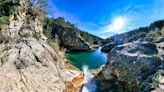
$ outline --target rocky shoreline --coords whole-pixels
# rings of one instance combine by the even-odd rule
[[[108,60],[107,64],[106,64],[95,78],[100,82],[96,85],[99,85],[99,91],[104,92],[114,91],[115,92],[163,92],[164,90],[164,73],[163,75],[164,69],[164,43],[163,36],[164,38],[163,29],[164,29],[163,20],[160,20],[162,21],[152,23],[150,26],[139,29],[118,35],[115,36],[108,39],[109,43],[102,48],[102,51],[108,53]],[[131,34],[135,32],[137,32],[137,34]],[[148,31],[143,31],[144,28]],[[154,25],[153,27],[151,26]],[[159,29],[157,30],[154,29]],[[144,33],[145,35],[142,34]]]

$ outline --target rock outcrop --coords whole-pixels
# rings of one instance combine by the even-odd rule
[[[111,43],[109,44],[104,45],[101,49],[101,51],[107,53],[111,51],[109,50],[111,50],[118,44]]]
[[[62,28],[56,29],[53,34],[54,34],[59,38],[54,38],[59,40],[56,42],[59,42],[60,46],[64,46],[67,50],[88,50],[92,49],[89,43],[84,40],[77,31],[71,28],[64,28],[60,27]]]
[[[33,17],[28,13],[29,8],[27,0],[20,0],[20,6],[18,6],[18,9],[16,13],[10,17],[10,24],[1,29],[1,33],[6,37],[8,37],[8,41],[4,43],[4,42],[0,43],[0,74],[0,81],[1,85],[0,88],[0,92],[63,92],[65,88],[65,84],[64,84],[67,79],[67,76],[65,68],[64,70],[64,65],[61,58],[60,59],[59,53],[55,52],[52,47],[51,47],[47,44],[46,37],[43,35],[41,23],[38,17],[37,16]]]
[[[0,74],[1,72],[0,80],[1,84],[0,91],[3,92],[31,92],[36,91],[40,92],[42,91],[47,92],[51,91],[58,92],[62,92],[65,86],[64,87],[64,83],[61,77],[62,68],[60,67],[59,66],[59,62],[61,62],[58,56],[53,50],[52,48],[47,45],[47,43],[41,40],[39,41],[36,39],[32,37],[27,38],[23,39],[18,43],[10,45],[6,46],[8,45],[3,46],[2,43],[1,46],[3,47],[1,53],[1,57]]]
[[[102,89],[99,90],[108,91],[114,90],[118,92],[141,92],[139,91],[149,92],[153,90],[151,89],[158,89],[153,91],[154,92],[160,92],[164,91],[163,82],[164,76],[158,71],[164,71],[164,67],[163,66],[164,62],[162,58],[162,57],[164,50],[162,49],[158,49],[156,45],[157,44],[146,42],[135,42],[133,43],[129,43],[121,45],[119,45],[115,47],[109,52],[108,57],[108,62],[102,70],[97,76],[97,79],[100,80],[100,84]],[[160,45],[164,43],[162,42],[157,46],[162,46]],[[161,90],[162,91],[157,91],[157,90]],[[163,47],[158,47],[161,48]]]
[[[159,41],[164,41],[164,20],[160,20],[156,21],[150,24],[149,26],[143,27],[137,28],[139,29],[131,30],[131,31],[116,35],[112,36],[108,38],[103,41],[105,45],[106,43],[107,45],[106,44],[102,49],[102,51],[107,52],[108,52],[114,47],[113,44],[118,45],[119,45],[123,44],[137,41],[142,41],[140,42],[146,41],[154,43],[157,43],[158,41],[161,42]]]
[[[100,82],[101,83],[97,84],[101,86],[99,90],[107,92],[109,91],[124,92],[151,92],[149,91],[156,92],[162,92],[164,91],[164,87],[163,83],[164,75],[163,76],[164,67],[164,20],[160,20],[153,23],[146,27],[142,27],[138,29],[134,30],[111,37],[105,40],[105,43],[109,43],[103,47],[102,50],[103,51],[108,53],[108,62],[102,70],[96,77]]]

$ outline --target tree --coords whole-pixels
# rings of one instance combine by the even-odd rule
[[[9,22],[9,17],[10,15],[15,13],[16,10],[19,5],[19,0],[0,0],[0,29],[4,24],[8,24]]]
[[[35,12],[42,13],[46,13],[46,9],[48,4],[48,0],[29,0],[27,1],[31,4],[29,5],[33,7]]]

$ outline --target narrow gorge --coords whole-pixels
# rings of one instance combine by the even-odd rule
[[[43,11],[43,7],[41,8],[42,4],[47,5],[37,0],[0,0],[0,70],[0,92],[164,92],[164,20],[159,20],[152,23],[148,26],[122,33],[114,35],[104,39],[81,30],[78,26],[69,22],[62,17],[56,18],[50,17],[50,14],[46,14],[48,10]]]

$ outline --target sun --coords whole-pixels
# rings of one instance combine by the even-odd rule
[[[119,17],[115,19],[114,19],[113,23],[113,27],[117,30],[121,29],[124,25],[124,19],[120,17]]]
[[[125,28],[127,25],[127,18],[122,16],[117,16],[119,17],[114,17],[109,24],[105,27],[104,26],[104,31],[102,32],[109,32],[118,33],[122,33]]]

